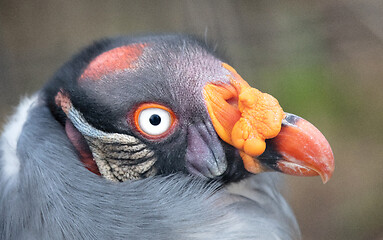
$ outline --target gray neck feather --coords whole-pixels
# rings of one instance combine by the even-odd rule
[[[163,240],[176,239],[195,240],[218,239],[222,240],[237,239],[301,239],[298,226],[293,214],[276,186],[278,174],[267,173],[259,174],[229,187],[218,188],[217,183],[207,183],[201,179],[178,173],[168,176],[157,176],[139,180],[116,184],[99,177],[84,168],[62,127],[52,116],[49,109],[43,104],[38,104],[28,111],[29,106],[24,107],[25,114],[24,121],[8,133],[21,132],[14,141],[18,145],[13,154],[8,154],[4,148],[0,148],[0,239],[5,240],[17,239],[40,240],[89,239],[154,239]],[[20,167],[11,171],[13,180],[11,185],[9,175],[5,174],[14,160]],[[12,140],[6,130],[0,139],[0,144]],[[11,122],[19,117],[13,116]]]

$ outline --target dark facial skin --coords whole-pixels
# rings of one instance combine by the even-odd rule
[[[155,164],[158,174],[169,174],[180,171],[211,179],[238,180],[246,175],[241,159],[236,149],[220,140],[215,131],[210,120],[202,94],[204,85],[210,82],[227,82],[227,72],[222,66],[222,62],[210,49],[206,44],[195,39],[176,36],[164,36],[155,38],[147,37],[135,39],[121,38],[98,43],[87,49],[81,54],[73,59],[57,73],[52,82],[45,87],[46,99],[56,119],[64,124],[66,117],[58,107],[52,101],[57,92],[61,90],[67,93],[74,107],[81,112],[88,123],[95,128],[108,133],[118,133],[133,136],[139,139],[156,153],[157,160]],[[149,138],[138,131],[134,123],[134,112],[142,103],[154,103],[162,105],[172,110],[176,118],[174,128],[167,134],[159,138]],[[122,69],[118,59],[114,62],[105,64],[100,56],[104,53],[109,54],[113,57],[113,49],[119,48],[125,50],[124,46],[133,46],[139,49],[128,49],[129,65]],[[106,66],[113,69],[99,69]],[[104,54],[105,58],[111,57]]]

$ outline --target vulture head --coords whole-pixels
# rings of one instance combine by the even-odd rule
[[[113,181],[123,181],[181,172],[198,176],[207,179],[218,179],[224,181],[236,181],[248,175],[268,171],[277,171],[291,175],[308,176],[320,175],[324,183],[330,178],[334,168],[333,155],[330,147],[324,136],[309,122],[295,115],[284,112],[275,98],[252,87],[206,43],[193,37],[173,35],[130,38],[122,37],[99,41],[81,52],[62,67],[42,91],[53,115],[62,125],[85,167],[94,173]]]

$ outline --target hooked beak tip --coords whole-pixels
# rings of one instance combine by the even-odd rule
[[[286,117],[282,123],[282,129],[275,139],[271,139],[273,151],[274,151],[283,159],[277,160],[277,167],[280,171],[291,175],[304,176],[313,176],[320,175],[324,184],[328,182],[331,177],[334,170],[334,158],[332,150],[328,142],[321,132],[317,128],[307,121],[295,115],[286,113]]]
[[[299,176],[315,176],[320,175],[324,184],[329,180],[334,169],[334,157],[330,146],[323,134],[309,122],[295,115],[284,112],[275,98],[252,87],[238,75],[236,71],[228,65],[223,63],[222,65],[229,73],[227,83],[218,82],[205,85],[203,92],[208,112],[216,132],[222,140],[236,148],[240,153],[246,170],[252,173],[257,173],[270,170],[276,170],[287,174]]]

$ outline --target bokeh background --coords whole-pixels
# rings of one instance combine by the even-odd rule
[[[0,118],[3,123],[21,97],[32,93],[39,89],[68,58],[82,47],[100,37],[153,32],[178,32],[193,33],[212,40],[231,58],[232,64],[241,75],[256,88],[274,95],[280,102],[285,111],[295,113],[310,121],[322,131],[332,145],[336,162],[336,168],[333,178],[324,186],[318,178],[287,177],[286,195],[296,214],[301,227],[304,239],[383,239],[383,37],[383,0],[301,0],[279,1],[275,0],[157,1],[89,0],[81,1],[73,0],[51,1],[45,0],[23,1],[0,0]]]

